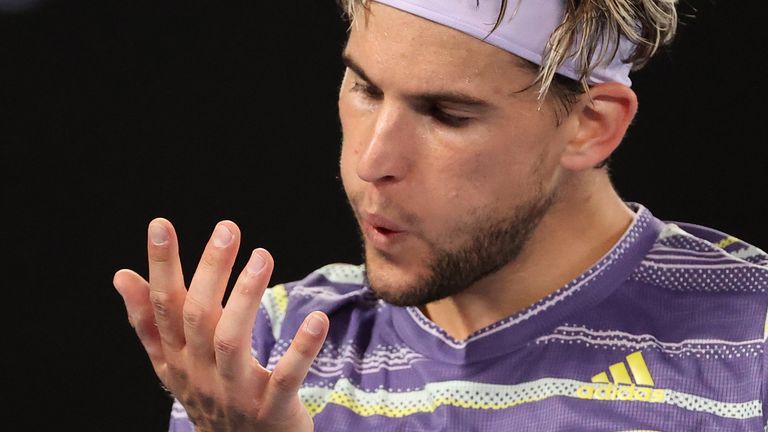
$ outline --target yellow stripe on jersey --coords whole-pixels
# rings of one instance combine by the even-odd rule
[[[764,331],[764,340],[768,341],[768,308],[766,311],[766,317]]]
[[[282,325],[286,312],[288,300],[287,292],[284,285],[278,285],[266,289],[262,296],[260,306],[266,313],[270,321],[273,336],[275,340],[279,339],[282,327]]]
[[[277,312],[282,316],[286,314],[288,299],[288,295],[284,285],[280,284],[272,287],[272,292],[274,301],[277,308]]]
[[[723,249],[739,241],[741,241],[740,240],[732,236],[727,236],[717,243],[716,246]]]
[[[380,389],[376,390],[365,390],[358,387],[347,379],[343,378],[338,380],[332,388],[321,386],[304,386],[299,391],[300,399],[312,416],[318,415],[330,405],[342,406],[361,416],[379,415],[391,418],[399,418],[419,413],[431,413],[442,407],[449,407],[493,411],[511,408],[522,404],[539,403],[554,397],[562,397],[579,399],[586,403],[609,403],[666,404],[691,412],[703,412],[725,418],[741,419],[760,418],[762,414],[760,399],[736,403],[720,401],[669,389],[652,388],[611,384],[591,383],[559,378],[545,378],[513,385],[486,384],[468,381],[450,381],[429,383],[423,388],[409,391]]]
[[[427,384],[427,388],[408,392],[393,392],[382,390],[370,392],[361,390],[345,379],[340,379],[334,389],[305,387],[298,391],[303,403],[313,417],[324,410],[329,403],[345,407],[362,416],[379,415],[391,418],[399,418],[419,413],[431,413],[443,406],[480,410],[501,410],[523,404],[541,401],[552,397],[561,396],[574,397],[578,382],[571,380],[542,379],[532,382],[512,386],[485,384],[461,381],[453,381]]]

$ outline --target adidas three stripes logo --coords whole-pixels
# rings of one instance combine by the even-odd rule
[[[624,361],[609,365],[608,372],[602,371],[591,378],[592,384],[581,385],[577,390],[576,396],[583,399],[640,401],[653,402],[663,402],[666,397],[665,391],[661,389],[654,389],[655,384],[653,379],[641,352],[640,351],[627,355]],[[608,374],[610,372],[611,381]]]

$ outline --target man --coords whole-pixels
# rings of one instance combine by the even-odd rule
[[[184,287],[175,232],[167,219],[153,219],[148,228],[149,280],[124,269],[113,280],[158,376],[177,401],[172,411],[171,431],[257,431],[586,430],[760,431],[766,429],[766,324],[768,308],[768,257],[762,251],[724,234],[697,225],[662,223],[641,205],[623,202],[612,186],[604,163],[621,141],[638,107],[628,76],[631,66],[639,67],[674,34],[676,16],[673,1],[563,2],[556,0],[498,2],[439,0],[344,1],[352,24],[344,58],[347,68],[340,90],[339,110],[344,136],[341,158],[341,179],[364,238],[365,266],[329,265],[296,282],[266,288],[274,263],[266,250],[256,249],[239,277],[224,309],[221,301],[240,242],[239,228],[229,220],[217,224],[188,289]]]

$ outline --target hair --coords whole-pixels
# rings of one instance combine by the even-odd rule
[[[552,34],[546,47],[541,65],[533,65],[539,71],[532,85],[538,85],[539,100],[544,101],[551,89],[553,94],[567,111],[580,94],[589,92],[588,78],[595,67],[603,61],[612,59],[618,52],[620,38],[623,36],[636,45],[635,51],[623,62],[632,63],[632,70],[642,69],[660,48],[671,43],[677,30],[677,0],[563,0],[565,4],[565,14],[562,21]],[[346,18],[351,24],[361,8],[366,10],[373,0],[338,0]],[[557,69],[570,57],[574,58],[578,67],[579,78],[575,80],[556,74]],[[489,34],[496,30],[502,22],[510,0],[499,0],[501,4],[497,21]]]

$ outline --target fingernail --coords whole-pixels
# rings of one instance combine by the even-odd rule
[[[313,335],[319,335],[323,330],[324,323],[323,323],[322,319],[318,318],[314,315],[310,315],[307,320],[305,328],[307,332]]]
[[[213,235],[213,242],[216,247],[222,248],[228,246],[232,241],[234,237],[233,233],[224,225],[220,223],[216,228]]]
[[[264,268],[266,261],[257,250],[254,250],[246,266],[247,271],[252,274],[256,274],[260,272]]]
[[[151,242],[155,245],[159,246],[163,245],[167,243],[169,238],[169,234],[167,229],[159,223],[150,224],[149,230],[149,234]]]

